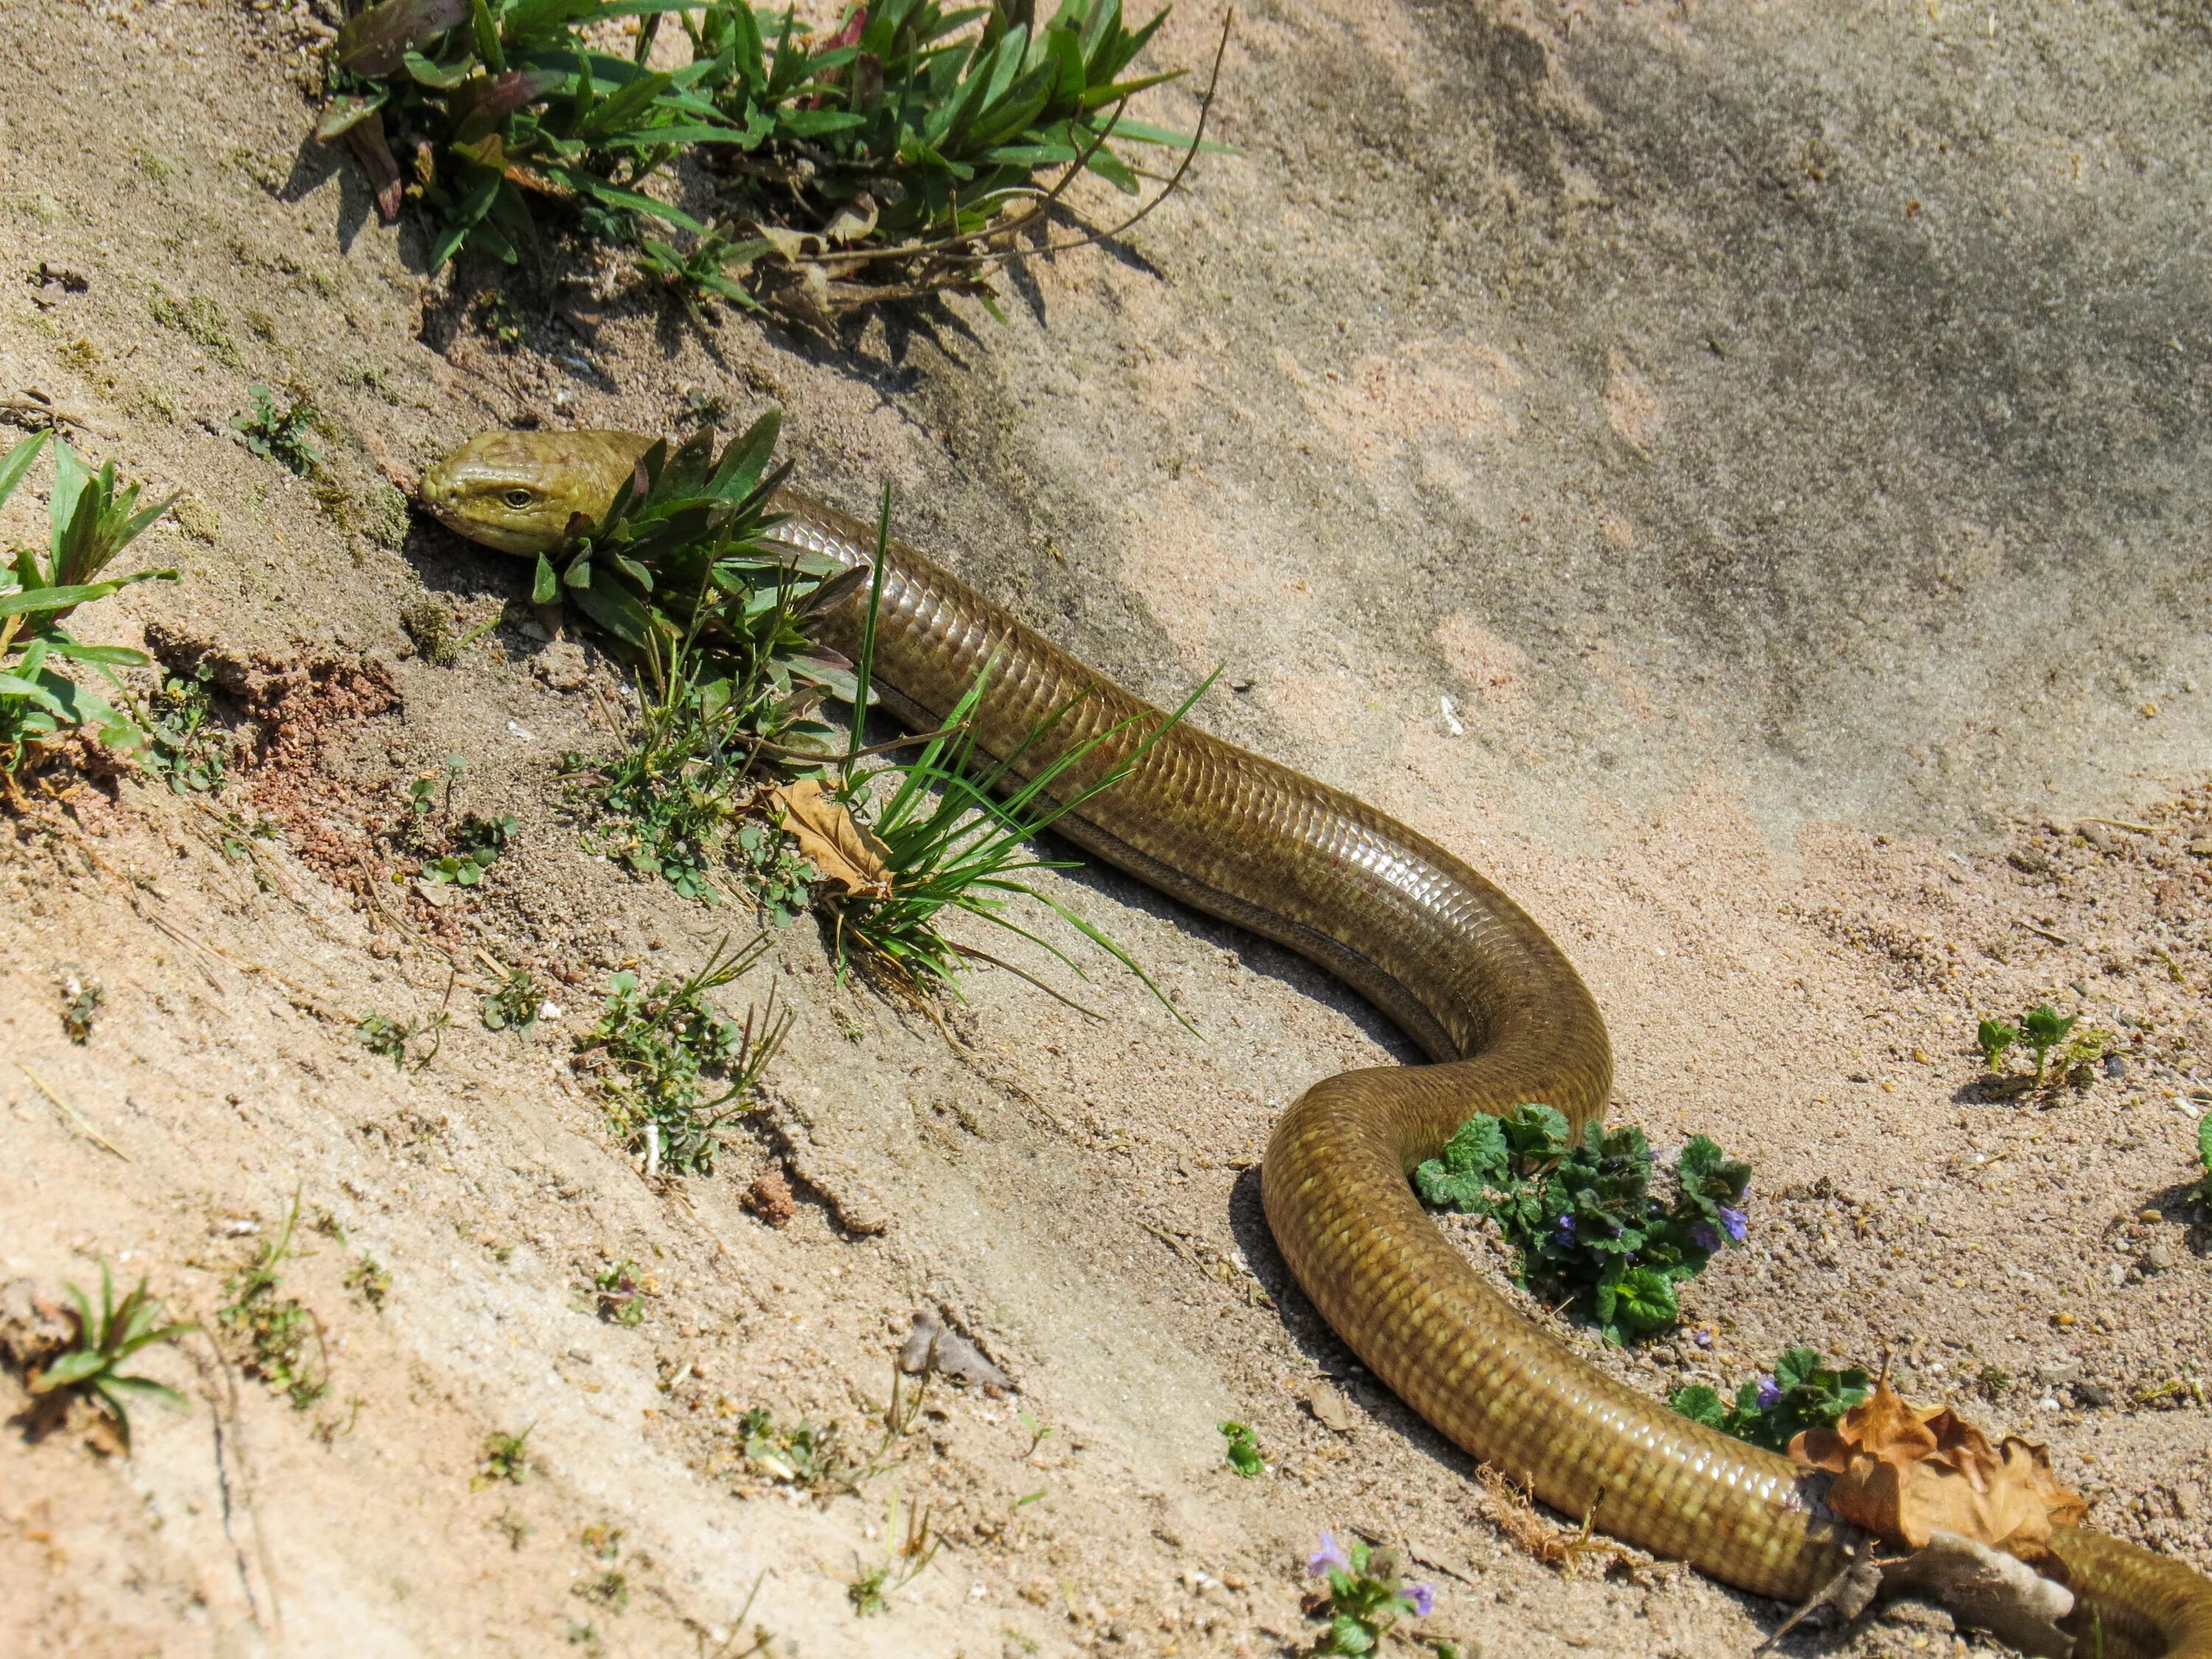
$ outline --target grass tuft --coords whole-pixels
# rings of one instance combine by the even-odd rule
[[[65,627],[76,610],[145,580],[176,580],[173,569],[143,569],[117,579],[103,574],[122,550],[173,504],[175,497],[142,509],[137,483],[120,489],[112,460],[94,471],[62,439],[53,439],[57,473],[50,502],[47,551],[19,545],[0,567],[0,768],[12,797],[15,777],[81,731],[110,748],[136,757],[149,747],[146,732],[64,665],[76,665],[123,692],[115,668],[147,665],[150,659],[133,648],[84,643]],[[21,441],[0,460],[0,503],[4,503],[27,472],[48,438],[42,433]]]
[[[161,1300],[149,1294],[145,1279],[118,1304],[114,1298],[111,1268],[103,1258],[100,1301],[96,1309],[76,1284],[65,1282],[64,1288],[72,1304],[76,1328],[76,1344],[28,1378],[28,1391],[35,1397],[70,1390],[91,1399],[111,1417],[125,1453],[131,1449],[131,1406],[150,1401],[182,1407],[184,1397],[165,1384],[124,1371],[121,1367],[141,1350],[157,1343],[167,1343],[197,1328],[188,1323],[161,1322]]]

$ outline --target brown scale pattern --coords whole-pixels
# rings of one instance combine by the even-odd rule
[[[1728,1583],[1788,1601],[1806,1597],[1838,1571],[1855,1539],[1820,1508],[1789,1461],[1698,1425],[1584,1364],[1491,1289],[1436,1231],[1405,1178],[1473,1115],[1547,1100],[1579,1124],[1601,1114],[1611,1087],[1611,1050],[1601,1013],[1564,954],[1510,899],[1443,849],[1355,799],[1182,724],[1165,732],[1127,780],[1062,825],[1077,842],[1165,892],[1304,953],[1368,996],[1419,1041],[1437,1063],[1350,1072],[1317,1083],[1285,1115],[1266,1152],[1261,1182],[1268,1221],[1294,1274],[1322,1315],[1373,1370],[1455,1443],[1528,1482],[1550,1504],[1657,1553],[1686,1559]],[[978,744],[1003,756],[1063,705],[1070,713],[1024,763],[1042,767],[1057,748],[1127,720],[1135,724],[1091,757],[1077,780],[1114,764],[1163,718],[912,550],[894,544],[885,574],[875,670],[892,711],[915,721],[941,720],[988,662],[994,678],[979,712]],[[2212,1659],[2212,1584],[2178,1563],[2101,1534],[2062,1528],[2053,1542],[2110,1658]],[[872,558],[872,527],[793,494],[779,538],[859,566]],[[608,500],[643,439],[605,434],[605,476],[563,476],[573,458],[513,461],[562,501]],[[825,643],[856,649],[863,612],[857,599],[827,623]],[[465,513],[447,501],[443,515],[468,534]]]

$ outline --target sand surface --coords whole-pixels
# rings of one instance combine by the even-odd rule
[[[799,1018],[761,1119],[700,1180],[647,1180],[568,1060],[613,971],[688,972],[750,916],[632,879],[580,847],[559,768],[611,744],[617,669],[494,625],[449,668],[423,661],[400,618],[430,600],[464,633],[526,597],[526,570],[404,515],[396,488],[470,432],[516,420],[675,429],[705,394],[741,420],[780,404],[801,483],[857,510],[893,483],[899,530],[1109,673],[1167,702],[1224,665],[1194,720],[1374,801],[1485,868],[1568,948],[1609,1016],[1620,1066],[1614,1111],[1669,1150],[1701,1131],[1756,1164],[1750,1239],[1691,1288],[1695,1340],[1589,1355],[1644,1387],[1741,1382],[1803,1340],[2044,1442],[2102,1525],[2210,1570],[2212,1272],[2187,1191],[2212,1040],[2212,649],[2207,647],[2206,27],[2185,6],[1328,1],[1241,11],[1216,113],[1229,156],[1120,242],[1012,271],[1003,325],[971,304],[878,320],[836,345],[726,315],[702,326],[608,267],[511,286],[524,336],[501,350],[475,270],[425,279],[418,233],[379,227],[358,175],[308,143],[320,25],[304,6],[72,4],[0,9],[0,399],[39,392],[84,422],[87,449],[191,500],[141,546],[183,575],[104,605],[105,636],[220,656],[264,759],[212,799],[127,780],[15,819],[0,869],[0,1282],[148,1277],[174,1312],[215,1327],[226,1283],[300,1194],[301,1249],[284,1282],[315,1317],[330,1392],[305,1409],[229,1371],[202,1337],[144,1360],[191,1407],[143,1410],[128,1462],[68,1432],[0,1437],[0,1650],[71,1655],[696,1653],[820,1656],[1261,1655],[1306,1650],[1302,1564],[1324,1528],[1400,1543],[1440,1589],[1431,1631],[1489,1656],[1745,1653],[1781,1613],[1666,1563],[1560,1573],[1524,1551],[1525,1521],[1358,1368],[1290,1283],[1258,1213],[1256,1164],[1279,1109],[1318,1076],[1413,1056],[1385,1023],[1306,964],[1091,866],[1049,881],[1155,973],[1196,1035],[1086,948],[1091,1022],[1005,973],[977,974],[947,1034],[833,975],[804,922],[721,1000],[734,1014],[776,989]],[[743,1466],[732,1430],[750,1407],[834,1426],[862,1463],[878,1451],[893,1357],[918,1308],[939,1309],[1015,1379],[1010,1397],[937,1385],[857,1491],[806,1498]],[[463,755],[465,803],[520,824],[482,890],[437,910],[360,878],[410,780]],[[1988,1099],[1973,1027],[2046,1000],[2116,1036],[2085,1085]],[[229,429],[254,384],[302,387],[332,422],[319,486],[249,454]],[[892,1499],[945,1545],[878,1617],[856,1618],[847,1585],[884,1559]],[[556,977],[562,1011],[526,1037],[480,1026],[489,958]],[[1942,1616],[1906,1607],[1788,1652],[1964,1651]],[[403,1073],[359,1042],[361,1017],[425,1018],[454,1013],[434,1062]],[[625,1261],[649,1289],[635,1326],[604,1318],[592,1278]],[[1201,59],[1219,16],[1187,8],[1159,38],[1164,62]],[[485,1437],[528,1430],[521,1483],[486,1479]],[[59,1018],[71,975],[106,995],[82,1047]],[[1270,1471],[1238,1480],[1215,1425],[1252,1426]],[[781,1226],[740,1202],[772,1170],[797,1189]],[[24,491],[0,533],[38,534],[43,501]],[[365,1256],[390,1275],[380,1310],[356,1288]]]

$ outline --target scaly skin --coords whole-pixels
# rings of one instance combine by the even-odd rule
[[[1805,1599],[1843,1567],[1859,1535],[1831,1517],[1789,1460],[1699,1425],[1591,1367],[1515,1310],[1442,1237],[1413,1195],[1406,1176],[1474,1115],[1547,1101],[1579,1126],[1601,1115],[1612,1084],[1609,1040],[1595,1004],[1560,950],[1509,897],[1449,853],[1356,799],[1181,723],[1167,731],[1125,781],[1060,822],[1069,838],[1170,895],[1301,951],[1368,996],[1424,1047],[1435,1064],[1351,1072],[1316,1084],[1275,1129],[1261,1170],[1266,1214],[1294,1275],[1330,1323],[1382,1379],[1458,1445],[1529,1483],[1549,1505],[1658,1554],[1686,1559],[1724,1582],[1787,1601]],[[1130,718],[1147,731],[1161,713],[1102,678],[919,554],[894,543],[884,585],[874,672],[894,714],[934,726],[988,663],[993,673],[976,718],[980,746],[1006,755],[1071,698],[1081,700],[1026,766]],[[425,504],[459,534],[519,555],[553,550],[575,514],[599,516],[648,439],[623,433],[512,433],[476,438],[424,480]],[[2105,1655],[2212,1659],[2212,1583],[2177,1563],[2098,1534],[2068,1528],[2055,1545],[2082,1603],[2076,1620],[2101,1621]],[[873,557],[870,526],[788,492],[774,538],[858,567]],[[858,646],[859,600],[822,619],[823,643],[850,653]],[[1079,787],[1137,744],[1136,732],[1102,744],[1072,779]]]

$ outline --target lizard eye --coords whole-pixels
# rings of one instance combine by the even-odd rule
[[[506,505],[514,509],[519,510],[527,507],[532,501],[532,493],[526,489],[518,487],[506,490],[502,498]]]

